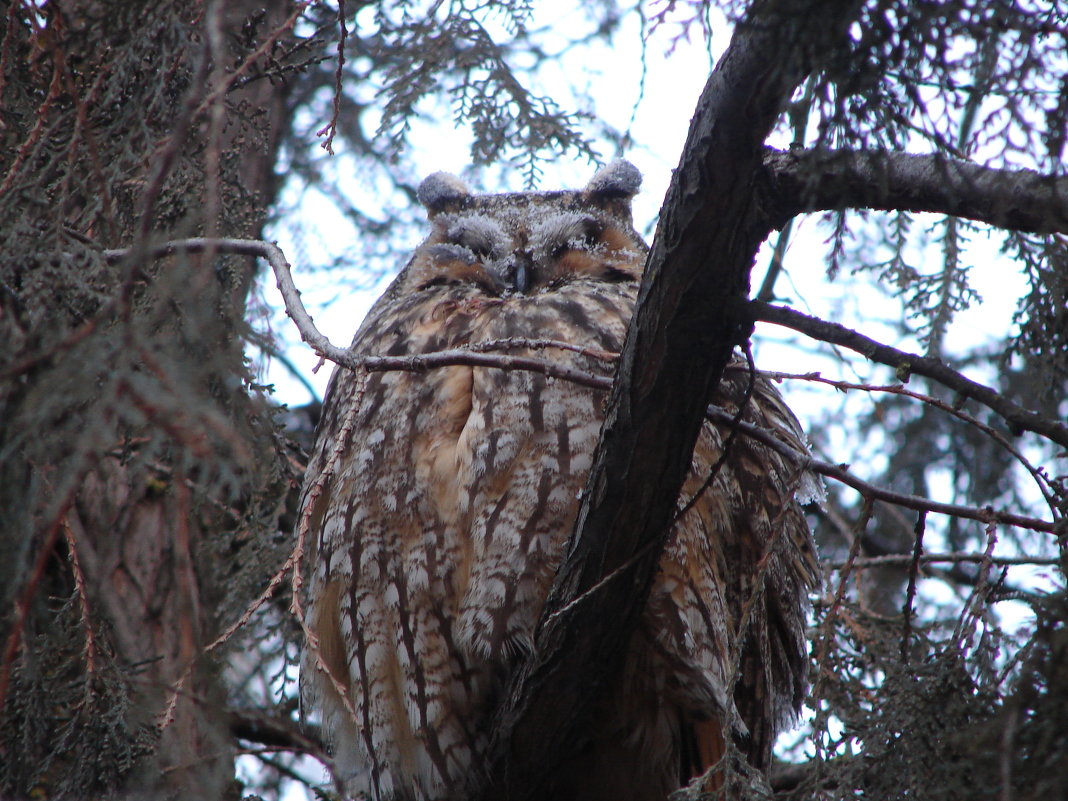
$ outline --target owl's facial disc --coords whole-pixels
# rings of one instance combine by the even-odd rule
[[[426,272],[418,277],[420,287],[458,283],[473,283],[494,296],[523,295],[552,290],[576,280],[627,281],[639,279],[646,247],[630,228],[629,218],[591,202],[591,189],[584,193],[509,194],[465,197],[459,210],[446,209],[432,215],[435,231],[425,252],[430,256]]]

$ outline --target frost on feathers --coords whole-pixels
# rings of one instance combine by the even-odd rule
[[[529,244],[532,252],[544,251],[563,246],[573,249],[591,251],[598,247],[590,235],[594,227],[598,225],[597,221],[588,214],[570,211],[560,212],[545,212],[539,217],[535,216],[539,221],[532,228]]]
[[[624,197],[634,196],[639,190],[642,182],[642,176],[639,170],[631,163],[623,159],[615,159],[597,171],[586,187],[586,191],[596,194]]]
[[[430,211],[437,211],[449,203],[471,194],[469,187],[459,178],[451,173],[443,172],[435,172],[425,178],[420,185],[417,192],[417,196],[421,204]]]
[[[805,506],[814,503],[821,509],[825,507],[827,496],[826,484],[820,475],[810,470],[805,470],[801,475],[800,482],[794,493],[794,497],[801,506]],[[806,454],[811,456],[812,450],[811,443],[803,433],[798,431],[797,436],[805,444]]]
[[[498,220],[483,213],[463,213],[455,216],[443,216],[442,220],[446,226],[446,235],[449,240],[461,244],[477,255],[498,257],[509,243],[509,236]]]

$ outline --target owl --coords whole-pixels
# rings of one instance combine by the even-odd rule
[[[572,527],[604,415],[605,391],[522,369],[457,364],[418,372],[336,369],[329,385],[302,499],[310,553],[306,620],[311,635],[301,663],[303,703],[318,710],[348,795],[387,801],[459,800],[480,768],[496,703],[527,650]],[[738,435],[724,453],[727,430],[706,422],[697,443],[670,539],[620,676],[597,703],[598,735],[576,746],[572,763],[552,767],[557,798],[657,801],[719,760],[730,737],[757,767],[767,767],[774,736],[801,704],[806,670],[805,606],[818,575],[813,543],[800,503],[813,480],[760,442]],[[632,225],[630,203],[642,180],[635,166],[618,160],[599,170],[583,190],[478,195],[453,176],[437,172],[423,182],[417,194],[428,213],[431,233],[367,316],[351,345],[356,355],[404,357],[463,347],[546,360],[609,377],[633,312],[648,248]],[[736,360],[713,400],[798,450],[806,449],[799,425],[775,389]]]

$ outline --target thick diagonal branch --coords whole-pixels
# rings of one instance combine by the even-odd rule
[[[771,227],[753,198],[765,140],[792,93],[820,56],[831,53],[859,4],[842,0],[780,0],[755,3],[713,72],[701,96],[682,158],[665,200],[634,317],[630,327],[576,527],[538,629],[533,652],[517,672],[499,712],[481,798],[552,798],[553,769],[579,748],[595,726],[588,714],[599,693],[620,669],[625,649],[643,608],[669,528],[707,403],[736,343],[744,336],[731,300],[746,296],[753,256]]]

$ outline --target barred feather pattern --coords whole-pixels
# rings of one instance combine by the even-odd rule
[[[532,634],[575,517],[603,418],[604,392],[530,371],[458,365],[418,372],[334,371],[305,483],[302,515],[310,524],[307,624],[318,640],[303,656],[301,685],[304,707],[318,709],[348,794],[387,801],[461,798],[487,741],[492,710],[518,658],[531,647]],[[724,735],[744,744],[754,765],[766,767],[775,733],[797,710],[804,691],[806,598],[817,582],[815,553],[800,503],[814,481],[761,443],[738,436],[710,485],[677,522],[620,680],[600,704],[603,736],[579,749],[573,766],[559,766],[560,798],[660,799],[722,756]],[[613,162],[580,191],[476,196],[454,177],[435,173],[420,188],[433,231],[366,318],[351,346],[359,354],[407,356],[503,340],[554,340],[598,351],[620,351],[648,249],[630,224],[630,200],[641,178],[628,162]],[[773,386],[758,379],[742,417],[804,451],[801,428]],[[706,423],[694,452],[692,473],[679,500],[680,511],[701,487],[722,452],[727,431]],[[547,359],[606,376],[614,365],[589,352],[515,347],[506,353]],[[716,403],[737,410],[750,379],[738,364],[721,385]]]

